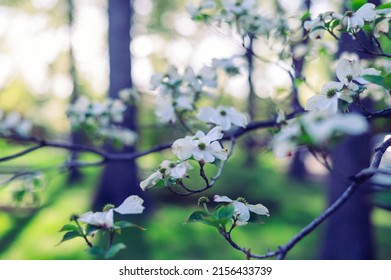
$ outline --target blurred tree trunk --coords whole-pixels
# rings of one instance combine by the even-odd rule
[[[342,208],[329,218],[325,225],[325,230],[320,257],[322,259],[373,259],[375,256],[373,237],[373,228],[370,220],[370,216],[372,208],[369,198],[369,185],[364,183],[356,192],[342,207]],[[333,169],[346,177],[352,175],[369,166],[371,153],[370,139],[371,135],[370,133],[354,137],[346,137],[332,152]],[[346,188],[349,185],[347,181],[338,176],[330,174],[328,182],[328,204],[334,202]],[[348,34],[344,33],[339,44],[339,55],[344,52],[355,53],[357,44]],[[372,45],[370,42],[361,31],[359,35],[369,49]],[[357,54],[362,58],[372,58],[360,53]],[[352,111],[359,112],[359,109],[352,106]],[[370,101],[366,99],[366,106],[370,107]],[[368,1],[377,5],[380,1]]]
[[[132,87],[131,70],[131,59],[130,48],[131,36],[130,31],[133,11],[132,10],[132,1],[126,0],[108,0],[108,6],[109,28],[108,33],[110,64],[110,77],[109,98],[117,98],[119,90]],[[137,167],[135,161],[125,162],[110,162],[106,165],[102,175],[101,181],[97,191],[94,203],[94,206],[97,210],[107,203],[119,204],[128,196],[132,194],[141,194],[137,174]],[[136,106],[130,106],[127,111],[125,118],[123,122],[123,126],[136,131]],[[134,147],[125,147],[121,150],[117,150],[113,147],[107,144],[106,149],[111,152],[130,152],[134,151]]]
[[[299,150],[294,154],[289,166],[288,172],[288,176],[293,179],[299,181],[304,181],[308,174],[304,161],[305,157],[305,151]],[[301,78],[304,66],[304,56],[297,58],[293,55],[293,60],[292,62],[295,73],[295,79]],[[291,104],[293,111],[298,111],[303,109],[299,101],[298,91],[297,87],[294,87]],[[311,0],[305,0],[304,5],[309,12],[311,5]],[[307,45],[309,40],[308,36],[302,40],[299,44],[303,45]],[[292,52],[296,46],[295,44],[291,49]]]
[[[248,44],[246,48],[246,52],[245,56],[248,64],[248,71],[247,82],[249,87],[249,91],[247,101],[247,112],[251,122],[255,119],[257,110],[256,103],[256,95],[254,87],[253,79],[254,65],[254,60],[253,45],[255,37],[251,34],[249,34],[249,40]],[[246,150],[246,167],[252,167],[256,165],[256,154],[254,150],[255,146],[257,145],[256,141],[252,135],[248,135],[245,142]]]
[[[67,0],[67,12],[69,35],[69,73],[71,77],[73,85],[73,88],[70,100],[70,103],[74,103],[77,99],[79,97],[77,87],[77,77],[75,61],[73,50],[72,41],[73,28],[74,18],[74,0]],[[80,170],[76,168],[72,168],[69,173],[68,180],[71,183],[79,181],[82,177],[82,174]],[[71,143],[76,144],[81,144],[84,138],[82,131],[73,131],[70,136]],[[76,151],[70,151],[70,161],[76,161],[79,153]]]

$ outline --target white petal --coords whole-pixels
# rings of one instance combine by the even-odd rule
[[[358,11],[354,14],[362,18],[366,21],[372,21],[375,19],[376,15],[376,11],[374,10],[376,6],[374,4],[370,3],[365,3],[360,9],[356,10]]]
[[[138,214],[142,213],[145,208],[143,205],[142,207],[142,205],[144,201],[139,196],[135,195],[132,195],[127,198],[124,201],[120,206],[113,210],[121,214]]]
[[[222,128],[218,126],[215,127],[208,132],[206,136],[207,137],[209,138],[211,142],[217,140],[221,139],[223,137]]]
[[[192,83],[196,78],[193,68],[188,66],[189,67],[186,67],[183,77],[184,80],[190,83]]]
[[[237,213],[237,217],[238,221],[243,222],[247,222],[250,218],[250,213],[248,208],[244,203],[236,201],[233,201],[232,204],[233,204],[235,208],[235,212]]]
[[[204,107],[200,109],[197,115],[197,118],[202,121],[207,122],[211,122],[211,119],[217,115],[215,114],[218,114],[217,110],[211,107]]]
[[[151,87],[152,89],[156,89],[161,83],[164,77],[165,76],[161,73],[158,73],[154,74],[151,78],[151,82],[150,80]]]
[[[179,178],[183,178],[187,176],[187,172],[189,169],[193,169],[193,167],[186,161],[179,164],[173,168],[171,169],[170,176],[171,177],[175,179]]]
[[[257,214],[258,215],[263,215],[270,216],[269,211],[264,205],[260,204],[253,205],[249,204],[245,205],[248,207],[249,211],[250,211]]]
[[[175,141],[172,146],[172,151],[179,159],[184,160],[185,160],[191,157],[194,150],[194,146],[192,145],[188,139],[187,139],[182,138]]]
[[[211,119],[211,122],[221,127],[222,130],[225,131],[229,130],[231,127],[231,122],[228,116],[223,116],[219,114],[215,116],[215,117]]]
[[[249,123],[248,122],[246,115],[242,113],[237,112],[235,108],[232,107],[227,110],[227,111],[230,121],[237,126],[242,127],[247,127],[245,126]]]
[[[148,178],[143,181],[140,182],[140,187],[144,192],[147,188],[151,188],[156,185],[157,182],[161,179],[162,179],[162,175],[159,171],[155,171],[157,172],[152,173]]]
[[[208,163],[211,163],[215,161],[214,153],[210,152],[212,151],[207,150],[205,151],[203,151],[203,160]]]
[[[363,133],[367,131],[369,126],[367,120],[362,116],[357,114],[351,113],[349,114],[342,114],[333,119],[333,123],[335,130],[339,131],[343,133],[354,135],[358,135]]]
[[[214,142],[210,144],[209,148],[214,157],[215,157],[221,160],[227,160],[228,154],[228,153],[227,149],[222,148],[219,142]]]
[[[361,71],[360,68],[358,61],[354,60],[341,59],[338,63],[337,66],[336,70],[336,74],[338,78],[342,83],[347,84],[350,82],[347,78],[349,75],[352,79],[359,76]]]
[[[226,196],[222,196],[216,195],[214,197],[214,201],[217,202],[229,202],[227,203],[234,201]]]
[[[81,215],[80,214],[79,220],[83,222],[91,225],[100,226],[105,228],[109,228],[113,227],[114,222],[113,217],[113,211],[111,208],[109,211],[105,212],[96,212],[94,213],[90,211]]]

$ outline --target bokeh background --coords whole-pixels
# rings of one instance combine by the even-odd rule
[[[109,17],[115,18],[115,11],[109,12],[109,2],[123,2],[118,0],[0,0],[0,107],[4,112],[17,111],[34,123],[34,133],[39,137],[64,141],[74,140],[65,112],[72,99],[78,96],[87,96],[96,100],[104,100],[113,90],[110,86],[109,34]],[[123,189],[117,190],[116,178],[132,173],[143,179],[164,159],[171,156],[169,151],[149,155],[137,160],[137,170],[132,166],[112,166],[117,172],[104,172],[102,167],[83,169],[75,174],[51,168],[70,158],[69,152],[52,149],[43,149],[27,156],[0,165],[0,175],[5,181],[9,168],[49,168],[44,174],[43,187],[39,194],[39,203],[13,202],[12,197],[21,182],[0,186],[0,259],[90,259],[83,241],[75,239],[58,246],[62,236],[59,230],[68,220],[71,213],[82,213],[92,208],[98,211],[100,205],[123,195]],[[222,177],[215,187],[204,194],[211,197],[216,194],[247,197],[250,203],[262,203],[269,208],[271,215],[262,225],[251,225],[235,230],[233,237],[242,246],[252,248],[253,253],[263,253],[285,243],[324,209],[330,199],[327,170],[310,155],[303,151],[293,158],[277,160],[270,151],[269,141],[271,136],[270,131],[260,131],[240,140],[232,158],[227,164]],[[149,86],[150,76],[157,71],[164,71],[169,63],[183,69],[187,64],[197,68],[210,64],[212,58],[225,58],[243,52],[239,43],[231,36],[193,22],[185,10],[186,0],[133,0],[133,11],[130,50],[131,56],[133,86],[142,93],[142,101],[138,103],[136,122],[139,132],[138,151],[182,137],[184,132],[180,127],[160,125],[154,115],[154,93]],[[131,229],[123,232],[121,239],[128,247],[117,257],[127,259],[243,259],[243,254],[232,249],[211,227],[200,224],[184,224],[190,214],[198,209],[196,196],[181,198],[165,190],[154,190],[143,193],[135,189],[133,177],[126,192],[139,194],[145,199],[148,211],[145,215],[130,218],[148,230],[141,232]],[[353,250],[344,240],[341,246],[323,225],[302,241],[287,255],[288,259],[349,258],[391,259],[391,216],[387,208],[387,195],[382,194],[382,208],[375,194],[366,190],[364,198],[358,199],[368,208],[363,217],[358,211],[353,220],[359,221],[352,226],[350,217],[342,217],[332,227],[338,238],[345,236],[348,240],[363,232],[365,245],[354,243]],[[254,74],[256,98],[256,120],[266,119],[274,112],[273,105],[286,100],[291,90],[290,76],[274,64],[259,63]],[[308,56],[304,71],[308,84],[299,85],[301,104],[333,76],[331,64],[339,45],[327,36],[323,42],[316,45],[317,55]],[[223,102],[246,111],[249,92],[245,74],[231,79],[223,78]],[[289,16],[304,13],[303,1],[276,1],[259,1],[266,16],[276,14],[280,6]],[[312,1],[310,10],[313,15],[330,10],[342,10],[346,1]],[[390,124],[384,121],[377,124],[367,142],[372,148],[390,129]],[[4,156],[21,150],[23,146],[0,139],[0,155]],[[255,47],[259,53],[272,56],[274,48],[261,42]],[[342,252],[336,256],[324,255],[325,243],[331,250]],[[94,160],[93,155],[78,155],[84,160]],[[367,247],[365,254],[354,248],[361,246]],[[381,95],[375,87],[373,97]],[[111,197],[106,190],[118,194]]]

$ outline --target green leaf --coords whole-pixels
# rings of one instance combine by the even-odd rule
[[[79,232],[73,231],[69,231],[65,233],[62,239],[59,243],[60,244],[64,242],[80,236],[82,236]]]
[[[381,86],[383,87],[387,87],[386,86],[384,82],[384,78],[382,76],[374,75],[363,75],[362,78],[363,78],[367,81]]]
[[[192,213],[187,222],[198,222],[211,226],[218,228],[219,228],[220,225],[219,222],[214,219],[210,214],[205,211],[196,211]]]
[[[367,0],[353,0],[348,3],[348,7],[353,10],[356,11],[362,6],[367,3]]]
[[[208,212],[204,211],[196,211],[192,213],[188,219],[187,223],[188,222],[198,222],[202,220],[206,217],[210,216],[210,214]]]
[[[114,229],[121,229],[131,227],[137,228],[141,230],[146,230],[146,229],[133,223],[127,221],[121,220],[123,221],[119,221],[115,222],[114,227]]]
[[[391,3],[385,3],[387,4],[383,4],[376,7],[375,10],[386,9],[391,8]]]
[[[154,187],[163,188],[161,187],[166,187],[167,186],[165,180],[161,179],[154,185]]]
[[[70,231],[80,232],[79,228],[76,226],[71,224],[67,224],[65,225],[61,228],[59,232]]]
[[[387,89],[391,89],[391,73],[389,73],[384,77],[384,81],[383,81],[385,86]]]
[[[310,34],[311,33],[315,31],[322,29],[322,30],[326,30],[327,29],[323,26],[316,26],[316,27],[310,30]]]
[[[309,19],[311,19],[311,15],[309,11],[306,11],[301,17],[301,21],[305,21]]]
[[[230,221],[233,216],[235,212],[235,208],[232,204],[228,204],[216,208],[213,214],[213,217],[223,225],[224,225],[229,221]]]
[[[296,87],[298,87],[305,81],[301,78],[296,78],[294,81]]]
[[[108,259],[112,258],[120,251],[126,248],[126,245],[122,243],[119,243],[112,245],[105,255],[105,258]]]
[[[332,21],[331,22],[330,24],[329,27],[332,31],[340,24],[340,20],[337,19]]]

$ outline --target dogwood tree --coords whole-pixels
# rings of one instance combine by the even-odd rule
[[[238,139],[259,129],[271,129],[270,150],[278,158],[292,156],[299,149],[306,149],[333,173],[333,166],[329,163],[328,152],[346,135],[359,135],[368,131],[372,123],[381,118],[389,118],[391,114],[389,95],[391,91],[390,54],[385,51],[390,36],[389,25],[391,14],[391,4],[376,6],[367,2],[356,10],[349,10],[342,14],[337,11],[325,11],[318,15],[312,15],[305,8],[293,17],[287,17],[282,12],[272,17],[264,12],[255,0],[202,0],[188,4],[186,9],[193,20],[214,30],[221,30],[240,42],[243,52],[223,59],[214,59],[200,69],[189,66],[183,69],[170,64],[165,72],[153,74],[150,88],[156,93],[155,113],[157,122],[182,126],[186,132],[182,137],[146,150],[127,153],[112,153],[98,147],[51,141],[35,137],[31,132],[32,124],[15,113],[0,113],[0,133],[3,138],[33,145],[23,151],[2,157],[1,162],[24,156],[33,151],[47,147],[92,153],[100,157],[100,161],[89,163],[76,160],[63,163],[62,168],[80,168],[103,165],[117,161],[128,161],[165,150],[171,150],[172,154],[140,181],[140,188],[144,191],[152,191],[156,188],[163,188],[179,196],[198,195],[214,186],[224,174],[224,166],[230,159]],[[292,106],[293,102],[286,104],[275,104],[274,113],[268,119],[251,119],[252,114],[218,102],[219,74],[231,78],[237,75],[247,75],[249,89],[254,88],[255,61],[276,65],[285,71],[291,79],[291,92],[287,99],[297,99],[300,92],[299,84],[309,82],[294,66],[294,60],[317,52],[325,39],[338,41],[344,32],[355,39],[357,51],[370,55],[372,59],[364,61],[354,58],[336,58],[336,67],[330,66],[336,78],[326,83],[300,106]],[[254,253],[254,249],[242,247],[233,240],[232,233],[237,227],[260,222],[260,217],[273,217],[266,202],[242,197],[232,199],[222,194],[217,194],[212,198],[201,196],[198,201],[201,209],[188,214],[188,223],[201,223],[215,228],[217,233],[235,250],[239,250],[249,259],[277,258],[284,259],[287,253],[343,205],[362,184],[376,175],[391,176],[389,158],[391,139],[387,139],[374,150],[371,165],[356,174],[344,174],[344,179],[350,182],[341,196],[322,213],[296,234],[285,244],[276,244],[275,249],[265,248],[265,252]],[[61,229],[65,233],[62,242],[78,237],[84,239],[92,254],[110,258],[125,247],[122,243],[114,243],[114,237],[125,228],[132,227],[139,229],[143,228],[127,221],[114,221],[114,212],[121,214],[141,214],[144,210],[142,198],[130,195],[119,207],[109,204],[100,212],[89,212],[71,217],[72,222]],[[103,139],[113,141],[118,144],[134,144],[138,139],[136,133],[120,125],[129,104],[133,104],[140,98],[136,89],[122,89],[118,99],[109,99],[101,103],[81,97],[66,111],[72,128],[85,130],[94,139]],[[363,105],[363,98],[373,99],[373,91],[381,92],[381,97],[376,100],[383,108],[373,111]],[[100,231],[109,233],[106,249],[92,244],[91,237]],[[256,43],[271,45],[271,59],[258,52]],[[11,179],[34,179],[37,173],[33,170],[22,174],[15,173]],[[371,48],[360,43],[359,33],[364,34],[371,41]],[[194,168],[201,179],[202,185],[188,174]],[[352,104],[358,105],[362,113],[352,113],[349,109]],[[209,166],[215,166],[216,173],[210,178],[206,171]],[[301,24],[291,24],[292,19]],[[322,51],[330,51],[323,46]],[[34,187],[25,191],[35,191]]]

